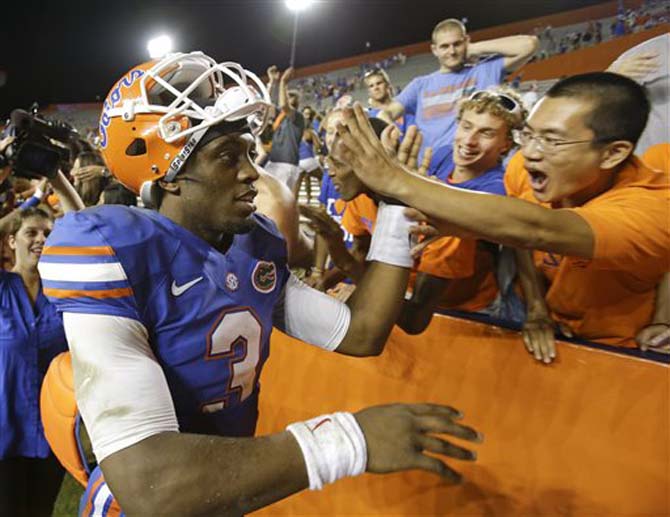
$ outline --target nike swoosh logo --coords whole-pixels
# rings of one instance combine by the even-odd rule
[[[175,297],[179,296],[203,279],[203,277],[201,276],[184,284],[180,286],[177,285],[176,281],[173,280],[171,287],[171,292]]]

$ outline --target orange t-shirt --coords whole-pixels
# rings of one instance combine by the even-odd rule
[[[664,172],[667,174],[670,173],[670,143],[667,142],[654,145],[648,148],[641,157],[642,161],[650,168]]]
[[[670,199],[667,175],[649,169],[637,158],[633,156],[619,173],[612,188],[579,207],[571,209],[585,220],[592,229],[595,239],[594,257],[590,259],[562,256],[548,252],[535,251],[535,262],[550,284],[546,297],[548,307],[554,320],[565,324],[579,337],[612,345],[635,347],[634,337],[639,330],[650,322],[655,306],[656,288],[663,274],[670,269]],[[519,170],[512,168],[510,185],[521,185],[522,192],[508,190],[516,197],[538,204],[527,182],[523,186]]]
[[[463,239],[452,236],[448,236],[438,239],[425,247],[417,267],[418,272],[424,273],[446,279],[458,279],[469,278],[475,274],[476,253],[488,253],[477,248],[477,241],[473,239]],[[467,311],[478,311],[488,306],[495,298],[498,292],[497,285],[493,272],[489,271],[472,298],[456,306],[449,304],[446,299],[440,304],[440,308],[445,308]]]
[[[503,179],[507,195],[511,197],[521,197],[524,191],[530,188],[530,185],[528,181],[528,174],[524,167],[524,161],[523,156],[520,151],[517,151],[508,162]]]
[[[346,209],[342,218],[341,224],[343,228],[353,236],[371,235],[373,231],[377,215],[377,206],[371,198],[365,194],[361,194],[346,204]]]

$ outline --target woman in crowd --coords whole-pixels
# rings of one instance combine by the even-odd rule
[[[32,205],[40,202],[46,188],[38,188],[36,195],[3,219],[3,227],[7,228],[8,242],[15,255],[14,265],[11,271],[0,270],[0,515],[13,517],[50,515],[63,477],[63,470],[51,452],[45,438],[39,414],[39,393],[43,377],[51,360],[67,348],[61,316],[43,294],[37,266],[46,239],[54,223],[48,213]],[[51,182],[65,212],[82,208],[84,204],[61,172]]]

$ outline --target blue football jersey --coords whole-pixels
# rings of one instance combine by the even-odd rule
[[[80,500],[78,511],[78,517],[125,517],[125,513],[122,511],[108,486],[105,481],[99,465],[92,472],[86,489]]]
[[[48,240],[39,264],[45,293],[61,312],[102,314],[135,319],[146,327],[153,352],[165,375],[182,432],[236,436],[253,436],[257,419],[258,377],[268,355],[273,311],[289,275],[285,241],[272,222],[259,214],[253,216],[257,224],[249,233],[236,235],[230,248],[223,254],[195,235],[154,211],[109,205],[68,214],[57,222]]]

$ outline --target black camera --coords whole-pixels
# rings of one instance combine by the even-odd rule
[[[79,139],[78,132],[66,122],[49,120],[38,115],[34,109],[32,113],[18,109],[13,111],[3,136],[15,136],[14,140],[4,151],[0,156],[0,166],[10,165],[14,175],[31,179],[45,177],[51,179],[57,175],[59,169],[64,167],[70,160],[69,143]]]

